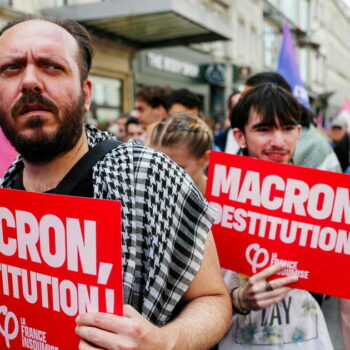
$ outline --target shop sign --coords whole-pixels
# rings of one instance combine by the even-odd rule
[[[200,69],[198,65],[173,58],[165,56],[151,52],[147,52],[147,57],[148,65],[159,70],[181,75],[194,78],[198,78],[200,74]]]
[[[213,63],[204,67],[204,78],[209,84],[214,85],[223,84],[225,81],[225,65],[221,63]]]

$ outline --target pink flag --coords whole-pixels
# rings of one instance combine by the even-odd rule
[[[341,119],[345,121],[347,124],[347,129],[349,134],[350,132],[350,101],[346,99],[347,100],[344,100],[343,104],[339,113],[336,117],[336,119]]]
[[[15,150],[11,145],[5,136],[0,127],[0,178],[2,177],[17,155],[17,153]]]
[[[316,118],[316,126],[321,129],[323,129],[323,122],[324,116],[323,118],[323,113],[321,110]]]

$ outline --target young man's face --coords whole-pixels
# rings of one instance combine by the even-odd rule
[[[126,131],[129,138],[131,138],[137,141],[143,141],[144,137],[144,131],[141,125],[140,124],[130,123],[127,127],[127,131]]]
[[[160,121],[162,118],[161,111],[161,107],[158,107],[154,108],[149,104],[145,101],[138,99],[136,99],[134,108],[135,110],[135,116],[139,121],[143,128],[145,128],[145,129],[150,125]]]
[[[91,84],[87,80],[81,84],[79,67],[77,62],[78,48],[77,42],[66,30],[55,24],[40,20],[30,20],[16,25],[4,32],[0,39],[0,121],[7,136],[15,143],[20,137],[22,147],[25,152],[27,147],[37,150],[40,144],[44,145],[57,144],[56,152],[63,148],[59,145],[62,135],[68,135],[66,143],[77,141],[79,131],[75,131],[82,123],[83,112],[88,110],[91,97]]]
[[[119,130],[119,134],[121,138],[125,138],[127,133],[126,130],[126,126],[127,118],[121,117],[119,117],[116,122],[118,126]]]
[[[248,123],[245,125],[244,132],[236,128],[233,131],[238,144],[243,148],[247,148],[248,155],[255,158],[272,161],[283,163],[289,163],[293,156],[298,138],[299,138],[301,127],[300,125],[281,125],[277,119],[277,126],[264,125],[261,121],[261,116],[252,108],[249,115]]]

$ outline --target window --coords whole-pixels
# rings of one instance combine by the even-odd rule
[[[281,3],[282,7],[281,8],[282,12],[292,21],[295,23],[297,23],[297,1],[295,0],[283,0]]]
[[[258,39],[257,31],[255,27],[250,27],[250,37],[248,45],[249,45],[249,49],[248,58],[250,62],[254,65],[257,63],[258,63],[259,58],[259,54],[260,50],[259,49],[259,45],[260,41]]]
[[[278,8],[279,6],[279,0],[268,0],[269,3],[274,6]]]
[[[309,53],[307,48],[299,48],[298,54],[299,58],[299,69],[301,78],[304,82],[307,81],[308,81],[309,65]]]
[[[279,51],[280,44],[281,42],[278,29],[271,24],[265,22],[264,27],[264,32],[263,30],[264,38],[264,63],[267,68],[275,70],[277,66],[278,55]]]
[[[114,120],[118,118],[122,111],[122,81],[118,79],[96,76],[92,75],[88,77],[92,82],[93,93],[92,98],[92,105],[88,114],[88,118],[96,120],[99,122],[104,123]]]
[[[299,26],[305,31],[307,31],[309,26],[309,0],[299,0]]]
[[[246,30],[244,21],[241,19],[239,19],[238,24],[237,33],[238,39],[237,41],[238,45],[237,50],[239,58],[242,59],[244,58],[245,48],[247,47],[246,34]]]

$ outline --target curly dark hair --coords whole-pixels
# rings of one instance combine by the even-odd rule
[[[149,86],[144,86],[142,87],[136,92],[135,97],[136,100],[141,100],[149,104],[152,108],[157,108],[155,107],[163,106],[167,111],[168,109],[168,100],[171,90],[170,88],[164,88],[164,87],[148,85]]]

